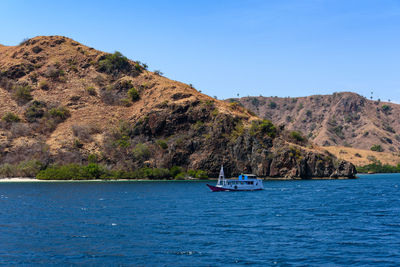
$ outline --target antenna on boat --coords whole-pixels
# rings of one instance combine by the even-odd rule
[[[220,171],[217,185],[221,185],[221,178],[224,184],[225,182],[225,177],[223,167],[223,165],[221,165],[221,167]]]

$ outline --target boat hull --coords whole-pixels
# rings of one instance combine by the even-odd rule
[[[264,188],[247,189],[238,189],[240,188],[236,189],[230,188],[218,187],[207,184],[207,185],[211,190],[212,192],[216,192],[233,191],[256,191],[261,190]]]

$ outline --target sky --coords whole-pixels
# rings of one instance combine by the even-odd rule
[[[352,91],[369,98],[373,91],[373,98],[400,103],[400,0],[204,0],[198,1],[158,0],[144,1],[60,0],[54,1],[0,0],[0,45],[18,45],[23,39],[43,35],[63,35],[96,49],[109,52],[119,51],[132,60],[139,60],[149,65],[149,70],[161,70],[166,77],[193,85],[204,93],[222,99],[240,96],[304,96],[316,94],[329,94],[342,91]]]

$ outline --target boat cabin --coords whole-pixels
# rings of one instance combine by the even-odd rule
[[[220,182],[219,184],[232,187],[234,188],[247,187],[251,187],[259,185],[261,182],[262,181],[255,176],[257,175],[251,174],[242,174],[237,178],[225,179]]]
[[[226,179],[224,173],[222,165],[221,168],[217,184],[216,186],[206,185],[213,191],[245,191],[262,190],[263,188],[263,184],[262,179],[257,178],[256,175],[252,174],[241,174],[237,179],[231,178],[233,179]]]
[[[229,185],[239,185],[237,184],[245,185],[245,184],[249,185],[253,185],[254,183],[254,181],[246,181],[230,180],[228,178],[227,183]]]

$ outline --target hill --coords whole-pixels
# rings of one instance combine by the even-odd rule
[[[316,144],[325,148],[334,154],[335,150],[331,147],[337,147],[341,150],[348,148],[360,149],[362,154],[375,151],[384,152],[388,154],[380,154],[372,153],[384,162],[388,162],[385,158],[389,155],[393,156],[395,162],[399,163],[400,141],[400,121],[397,115],[400,111],[400,105],[387,102],[369,100],[357,94],[349,92],[344,92],[331,95],[317,95],[305,97],[289,98],[267,97],[246,97],[238,99],[230,99],[229,102],[237,102],[261,117],[269,120],[278,125],[285,125],[285,129],[291,131],[300,131]],[[369,162],[366,158],[360,162],[360,157],[355,157],[351,162],[363,164]],[[348,160],[350,157],[342,157]]]
[[[0,115],[2,119],[0,131],[0,162],[4,173],[12,166],[18,165],[25,175],[32,175],[39,166],[43,169],[55,164],[62,165],[71,163],[84,164],[94,162],[111,170],[132,171],[145,168],[165,170],[178,166],[183,170],[206,170],[210,176],[217,176],[220,165],[224,164],[228,176],[243,172],[252,172],[260,176],[313,177],[337,176],[353,177],[355,173],[354,166],[327,153],[313,150],[312,145],[304,141],[292,140],[286,131],[260,119],[238,105],[232,105],[200,93],[189,85],[167,79],[159,71],[149,72],[146,64],[128,59],[118,52],[111,54],[98,51],[63,36],[43,36],[30,39],[17,46],[0,46]],[[9,171],[8,175],[17,175]],[[37,164],[32,167],[32,160]]]

